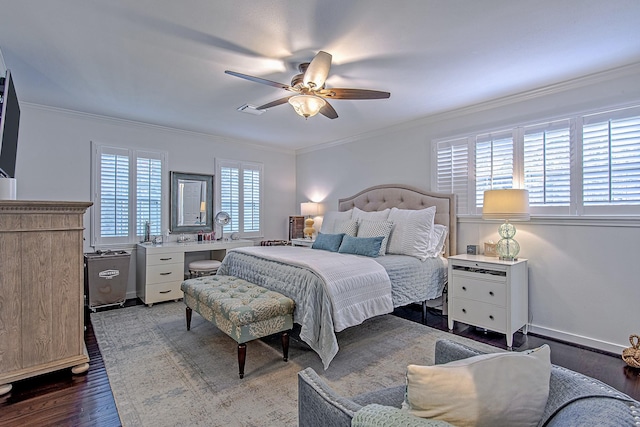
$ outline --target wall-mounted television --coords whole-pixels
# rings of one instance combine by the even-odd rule
[[[15,170],[17,154],[18,135],[20,116],[20,109],[15,88],[10,70],[7,70],[4,78],[0,78],[0,94],[2,102],[1,106],[0,125],[0,177],[4,177],[15,178]]]

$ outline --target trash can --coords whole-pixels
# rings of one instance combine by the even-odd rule
[[[93,253],[84,253],[84,272],[85,300],[89,308],[94,312],[98,308],[115,305],[123,306],[126,300],[126,293],[128,280],[130,259],[130,253],[123,251],[116,251],[106,250]]]

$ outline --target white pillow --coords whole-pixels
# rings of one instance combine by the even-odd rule
[[[359,222],[363,220],[378,221],[387,220],[391,209],[388,208],[382,211],[376,211],[370,212],[364,211],[354,206],[352,218]]]
[[[442,255],[444,251],[444,247],[448,231],[448,227],[440,224],[434,224],[434,225],[427,253],[429,257],[437,257]]]
[[[389,214],[388,220],[394,222],[394,227],[390,236],[387,253],[413,256],[424,261],[428,256],[428,250],[434,223],[436,208],[435,206],[424,209],[418,210],[408,210],[392,208]]]
[[[385,255],[389,236],[393,226],[393,223],[389,221],[377,221],[363,220],[358,223],[357,237],[378,237],[380,236],[384,237],[380,247],[379,256]]]
[[[426,418],[443,420],[460,427],[467,426],[508,426],[513,427],[536,426],[542,417],[548,397],[551,365],[550,360],[550,348],[546,344],[536,349],[520,353],[516,352],[496,353],[477,356],[441,365],[429,366],[409,365],[407,371],[407,387],[403,409],[414,415]]]
[[[323,217],[323,220],[320,231],[324,234],[336,234],[334,231],[334,226],[336,221],[340,221],[351,220],[352,216],[353,209],[342,212],[334,211],[326,212]]]
[[[336,220],[334,224],[333,230],[334,234],[338,234],[343,233],[352,237],[356,237],[358,230],[358,224],[356,220],[351,219],[342,221]]]

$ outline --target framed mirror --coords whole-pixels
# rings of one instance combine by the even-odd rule
[[[171,171],[171,184],[170,188],[171,196],[171,211],[170,213],[171,231],[175,233],[194,233],[200,231],[211,232],[213,223],[213,176],[209,175],[196,174],[177,172]]]

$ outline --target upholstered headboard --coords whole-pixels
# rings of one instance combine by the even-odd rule
[[[417,210],[436,206],[435,223],[447,226],[449,231],[445,245],[445,257],[456,253],[456,243],[457,233],[456,228],[455,195],[449,194],[429,192],[410,186],[398,184],[390,184],[386,185],[380,185],[368,188],[350,197],[338,200],[338,210],[343,212],[355,207],[365,211],[380,211],[388,208],[392,208]]]

